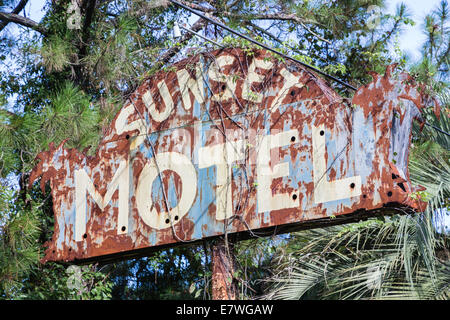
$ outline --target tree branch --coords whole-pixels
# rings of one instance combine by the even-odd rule
[[[83,2],[82,6],[83,12],[84,17],[85,17],[82,29],[82,39],[80,48],[79,53],[80,51],[80,57],[83,58],[87,53],[87,46],[89,38],[90,33],[89,28],[93,20],[93,18],[97,2],[96,0],[88,0],[84,2]]]
[[[219,13],[227,17],[240,19],[245,21],[260,20],[272,20],[293,21],[297,23],[318,39],[331,45],[331,42],[316,33],[309,28],[305,23],[314,24],[319,24],[315,21],[310,19],[305,19],[300,17],[295,14],[284,14],[280,12],[273,14],[264,14],[258,13],[246,15],[236,14],[228,11],[224,11]],[[199,5],[180,0],[177,0],[181,3],[193,9],[209,13],[215,13],[218,11],[215,9],[209,9]],[[230,7],[234,6],[238,2],[236,1],[230,5]]]
[[[243,20],[275,20],[292,21],[296,22],[300,24],[308,23],[313,24],[319,24],[315,21],[310,19],[305,19],[298,16],[294,14],[284,14],[280,12],[281,13],[267,14],[263,14],[257,13],[253,14],[251,13],[247,15],[239,14],[232,13],[232,12],[225,11],[221,13],[225,16],[242,19]]]
[[[17,6],[10,12],[13,14],[19,14],[24,8],[28,1],[29,0],[21,0]],[[0,22],[0,32],[5,28],[8,23],[9,22],[2,21],[4,22]]]
[[[248,21],[257,20],[276,20],[289,21],[293,21],[297,23],[318,39],[331,45],[331,42],[316,33],[309,28],[305,23],[314,24],[318,24],[316,21],[308,19],[304,19],[294,14],[287,15],[282,13],[270,14],[251,14],[248,16],[238,14],[234,14],[229,12],[223,12],[223,15],[230,17],[237,18]]]
[[[158,62],[158,65],[162,66],[165,64],[174,56],[180,51],[182,46],[181,45],[184,44],[194,36],[194,33],[186,32],[180,41],[181,46],[175,46],[171,48],[163,54],[160,58]],[[196,32],[200,31],[204,24],[204,20],[200,18],[200,19],[196,21],[192,27],[190,29]]]
[[[190,32],[186,32],[183,36],[179,41],[179,45],[174,46],[169,49],[163,54],[159,57],[156,63],[152,66],[151,70],[158,70],[170,61],[170,59],[174,57],[178,52],[180,52],[183,47],[183,45],[187,43],[192,37],[193,39],[194,34]],[[204,25],[205,21],[200,18],[194,23],[190,29],[196,32],[200,31]],[[128,98],[131,94],[131,93],[135,91],[137,87],[136,86],[132,86],[124,93],[124,97]]]
[[[5,25],[11,22],[14,23],[30,28],[46,36],[47,32],[48,31],[36,22],[28,18],[12,13],[8,13],[0,12],[0,19]]]
[[[218,11],[214,8],[206,8],[200,5],[193,3],[181,0],[179,0],[177,1],[195,10],[202,11],[202,12],[206,12],[210,13]]]
[[[283,45],[286,45],[283,41],[268,31],[267,30],[271,28],[264,29],[266,28],[262,28],[255,24],[250,21],[246,21],[245,24],[265,35],[272,39],[273,40]],[[289,46],[292,50],[296,50],[295,49]]]
[[[18,116],[16,114],[6,109],[1,108],[0,110],[0,114],[3,113],[5,113],[7,116],[12,117]]]

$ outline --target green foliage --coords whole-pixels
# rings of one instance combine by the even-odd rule
[[[46,69],[49,73],[54,72],[60,72],[64,70],[70,63],[70,55],[73,49],[70,45],[71,44],[64,39],[57,36],[52,36],[48,41],[44,43],[40,49],[40,55],[42,59],[42,63]]]
[[[49,262],[44,265],[39,262],[43,257],[43,240],[48,240],[51,234],[52,219],[43,219],[42,212],[48,205],[47,201],[37,203],[29,197],[30,205],[26,205],[20,198],[18,192],[4,185],[0,185],[0,299],[83,299],[87,300],[98,299],[109,299],[111,295],[112,282],[95,266],[83,267],[79,282],[81,286],[74,288],[70,286],[69,281],[72,274],[67,271],[67,266]],[[35,196],[35,201],[40,196]]]
[[[0,185],[0,297],[5,296],[7,297],[14,296],[16,289],[20,284],[19,279],[25,275],[28,268],[36,263],[39,258],[38,241],[39,231],[39,224],[36,212],[30,211],[22,211],[23,204],[14,203],[14,191],[5,186]]]
[[[107,278],[103,272],[98,271],[95,266],[85,266],[80,268],[79,279],[73,280],[74,274],[69,267],[54,263],[47,263],[45,266],[36,264],[28,274],[28,278],[22,279],[23,284],[15,295],[14,299],[39,300],[43,299],[62,300],[103,300],[111,298],[111,292],[113,283]]]
[[[70,147],[82,148],[91,145],[96,145],[99,139],[98,131],[99,113],[90,102],[90,98],[72,84],[67,82],[50,98],[51,103],[43,109],[41,113],[43,122],[40,126],[47,136],[54,137],[71,137],[67,144]],[[71,125],[67,126],[68,121]]]
[[[239,299],[251,299],[251,297],[262,295],[264,291],[264,283],[260,280],[266,278],[269,274],[270,265],[273,255],[280,250],[280,246],[283,242],[283,238],[273,237],[263,237],[249,240],[239,241],[235,246],[235,251],[237,266],[234,276],[238,283],[239,293]]]
[[[252,55],[253,49],[260,48],[257,45],[245,39],[239,37],[228,35],[223,38],[221,44],[225,46],[225,47],[229,47],[242,48],[247,55],[250,56]],[[259,41],[262,39],[256,39],[255,40]]]
[[[323,72],[324,71],[329,74],[334,75],[344,75],[347,71],[345,65],[341,64],[337,64],[335,65],[328,65],[323,68]]]
[[[26,173],[32,169],[34,157],[41,151],[47,149],[50,142],[59,143],[65,138],[69,138],[66,146],[80,148],[91,145],[96,146],[99,140],[99,110],[94,108],[87,96],[69,82],[64,82],[62,86],[58,85],[54,93],[49,92],[48,102],[39,113],[29,112],[21,114],[12,113],[4,110],[0,114],[0,145],[5,155],[0,161],[0,171],[4,177],[13,172],[21,171]]]
[[[111,273],[110,278],[115,284],[112,290],[112,298],[116,299],[132,300],[139,299],[210,299],[210,290],[209,285],[211,273],[208,266],[210,261],[209,255],[205,255],[205,247],[201,246],[189,246],[187,247],[179,247],[158,252],[148,257],[120,262],[106,266],[105,269]]]
[[[429,216],[418,216],[414,217],[402,216],[390,219],[386,222],[372,220],[347,226],[312,230],[294,234],[287,246],[287,252],[279,255],[274,260],[273,273],[268,281],[272,285],[265,297],[271,299],[422,299],[448,299],[450,294],[448,283],[449,276],[446,262],[439,260],[429,248],[433,246],[434,250],[441,251],[446,249],[445,241],[434,236]]]

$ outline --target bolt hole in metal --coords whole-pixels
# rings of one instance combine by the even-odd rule
[[[320,132],[321,137],[322,136],[324,135],[324,131],[322,129]]]
[[[295,91],[293,90],[290,92],[291,96],[294,96],[295,95]]]
[[[406,192],[406,189],[403,183],[397,183],[397,185],[401,188],[403,192]]]
[[[292,142],[295,142],[296,139],[295,136],[292,136],[291,139]]]
[[[85,239],[87,238],[87,234],[85,233],[83,236],[84,240]]]
[[[293,200],[296,200],[297,199],[297,195],[295,194],[292,196]]]
[[[226,85],[222,85],[221,89],[222,87],[222,90],[224,90],[226,89]]]
[[[166,219],[165,222],[167,224],[169,224],[170,220],[168,219]]]
[[[405,187],[403,183],[401,182],[397,183],[397,185],[401,188],[403,192],[407,192]],[[393,173],[392,174],[392,179],[394,180],[400,177],[400,176]],[[389,197],[389,192],[388,195]]]
[[[122,226],[121,231],[125,231],[126,229],[126,227],[124,226]]]
[[[355,183],[351,183],[350,186],[351,189],[354,189],[355,187]]]
[[[387,194],[388,197],[391,197],[393,193],[390,191],[388,191]]]
[[[128,139],[129,141],[130,135],[127,134],[126,137],[127,141]]]

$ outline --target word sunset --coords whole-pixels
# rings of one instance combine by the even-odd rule
[[[130,256],[169,245],[200,240],[228,233],[279,232],[290,231],[317,223],[332,222],[335,216],[350,216],[356,212],[382,212],[388,203],[400,203],[414,211],[425,204],[408,196],[414,191],[408,178],[407,162],[412,121],[421,112],[420,95],[414,86],[404,84],[406,74],[394,79],[389,66],[384,77],[375,75],[372,83],[358,89],[350,105],[320,78],[298,65],[280,62],[263,50],[245,51],[234,47],[189,57],[153,75],[138,88],[120,110],[106,131],[93,157],[77,150],[64,148],[64,142],[38,154],[39,162],[30,174],[30,185],[41,176],[41,188],[50,181],[55,219],[54,235],[47,248],[44,261],[105,260],[125,255]]]

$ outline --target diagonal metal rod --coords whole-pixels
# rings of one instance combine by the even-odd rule
[[[223,24],[208,17],[185,5],[174,0],[168,0],[172,3],[178,6],[195,14],[203,19],[216,25],[232,33],[253,43],[286,59],[293,61],[322,75],[333,80],[346,87],[356,91],[357,88],[343,81],[320,70],[294,58],[284,54],[257,41],[239,32],[234,30]]]
[[[222,48],[226,48],[224,46],[206,37],[194,31],[183,26],[178,26],[181,28],[201,38],[218,46]]]
[[[443,134],[448,135],[446,136],[450,136],[450,134],[448,132],[444,131],[438,127],[437,127],[434,125],[430,124],[425,121],[424,122],[425,124],[442,133]]]

